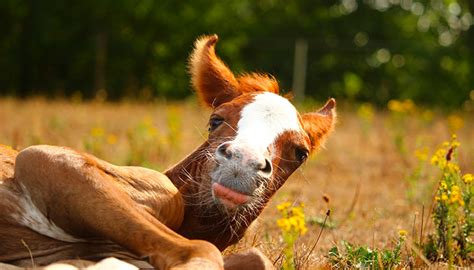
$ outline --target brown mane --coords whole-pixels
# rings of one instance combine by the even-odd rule
[[[245,74],[239,77],[238,78],[239,88],[242,93],[261,92],[271,92],[277,94],[279,94],[280,89],[278,83],[275,78],[271,75],[267,74],[255,73],[251,73],[249,74]]]

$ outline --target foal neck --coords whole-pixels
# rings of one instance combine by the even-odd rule
[[[214,205],[208,208],[201,208],[196,206],[196,200],[200,199],[193,194],[197,192],[201,180],[207,178],[201,174],[209,173],[202,166],[205,162],[206,156],[204,153],[209,150],[209,143],[206,141],[188,156],[164,172],[165,174],[179,190],[186,202],[184,218],[182,225],[176,232],[189,239],[200,239],[208,241],[212,243],[222,250],[240,240],[243,235],[252,221],[256,219],[263,209],[265,203],[255,208],[253,212],[248,212],[237,216],[233,216],[221,211]]]
[[[169,168],[164,173],[171,181],[177,188],[181,190],[185,184],[196,183],[200,177],[200,166],[206,158],[202,153],[209,147],[209,143],[207,141],[197,148],[190,154],[176,164]]]

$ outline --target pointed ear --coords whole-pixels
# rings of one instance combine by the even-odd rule
[[[306,113],[301,116],[304,129],[310,137],[312,150],[317,150],[324,142],[327,137],[333,130],[335,125],[336,119],[336,113],[335,108],[336,102],[332,97],[319,111],[310,113]]]
[[[189,67],[191,75],[191,82],[200,99],[207,105],[214,108],[221,104],[229,101],[241,94],[238,89],[238,83],[232,72],[230,70],[215,54],[215,45],[218,39],[218,35],[214,35],[210,36],[204,36],[197,39],[195,43],[195,47],[190,57],[189,63]]]

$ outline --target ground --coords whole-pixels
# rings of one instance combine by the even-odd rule
[[[281,233],[276,223],[279,216],[276,206],[284,201],[305,203],[304,209],[308,224],[308,231],[298,243],[297,250],[306,262],[302,268],[311,269],[328,266],[327,255],[329,249],[343,240],[375,248],[392,247],[400,230],[408,231],[409,236],[419,238],[420,223],[424,212],[425,233],[433,229],[428,215],[435,189],[436,173],[428,161],[437,147],[455,131],[461,144],[458,157],[461,170],[465,173],[474,173],[474,114],[465,112],[451,113],[409,107],[405,110],[392,106],[388,109],[373,110],[371,106],[339,105],[336,130],[324,147],[293,175],[271,201],[261,216],[237,246],[229,248],[227,252],[251,246],[257,246],[271,258],[277,261],[282,249]],[[32,144],[50,144],[67,146],[94,154],[110,162],[121,165],[138,165],[163,170],[179,160],[205,140],[207,133],[208,110],[200,108],[195,100],[177,103],[156,102],[144,104],[128,102],[112,103],[63,101],[0,99],[0,142],[20,150]],[[320,226],[308,222],[317,219],[322,220],[329,208],[331,213],[327,223],[332,228],[325,228],[313,252],[309,255],[301,253],[310,250],[321,230]],[[426,163],[423,173],[410,185],[408,179],[420,163]],[[303,104],[303,110],[317,109],[315,104]],[[405,253],[402,257],[403,263],[407,264],[409,257]]]

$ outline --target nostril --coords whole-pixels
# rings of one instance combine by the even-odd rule
[[[271,162],[267,159],[265,159],[265,164],[260,169],[261,171],[267,174],[270,174],[272,171],[272,167]]]
[[[232,157],[232,153],[229,148],[230,144],[231,143],[224,143],[217,147],[217,153],[226,158],[227,159],[231,159]]]

